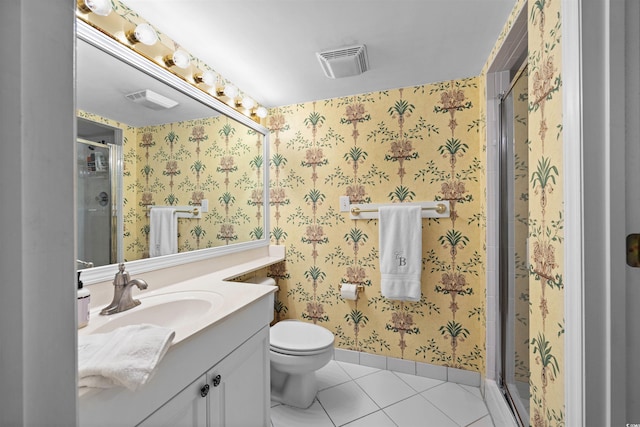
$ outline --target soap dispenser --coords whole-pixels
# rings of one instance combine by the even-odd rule
[[[77,308],[78,328],[84,327],[88,325],[89,319],[90,291],[83,287],[83,283],[80,279],[81,271],[77,271]]]

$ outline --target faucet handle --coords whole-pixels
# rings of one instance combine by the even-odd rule
[[[114,280],[113,282],[114,286],[123,286],[128,284],[130,279],[130,278],[129,274],[125,271],[125,265],[124,263],[120,263],[118,267],[119,267],[119,271],[115,274]]]

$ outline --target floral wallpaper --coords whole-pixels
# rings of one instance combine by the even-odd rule
[[[209,212],[201,214],[201,219],[178,219],[178,251],[182,252],[225,245],[236,242],[260,239],[264,237],[264,214],[262,210],[263,188],[263,166],[262,135],[239,123],[222,116],[179,122],[147,127],[135,128],[84,112],[79,112],[80,117],[122,128],[124,132],[124,248],[126,261],[148,257],[149,226],[148,207],[155,205],[172,206],[200,206],[203,199],[209,200]]]
[[[201,214],[201,219],[179,219],[178,224],[178,251],[182,252],[225,245],[238,241],[248,241],[262,238],[264,234],[262,204],[263,185],[262,170],[263,165],[262,136],[251,129],[224,116],[214,117],[140,128],[137,135],[138,154],[140,159],[139,174],[136,183],[137,205],[145,209],[154,205],[176,206],[181,205],[200,206],[203,199],[209,200],[209,211]],[[142,236],[130,246],[142,249],[142,257],[148,257],[148,241],[149,223],[146,212],[137,223]]]
[[[534,427],[564,425],[564,359],[563,355],[564,325],[563,242],[563,171],[561,65],[561,0],[528,0],[529,20],[528,32],[529,36],[529,137],[530,141],[529,162],[529,194],[530,198],[529,239],[530,266],[529,270],[531,311],[530,315],[531,423]]]
[[[287,262],[271,269],[270,275],[276,278],[281,289],[276,304],[277,319],[298,318],[325,326],[336,334],[336,345],[342,348],[483,372],[485,339],[485,301],[482,203],[479,190],[483,167],[479,149],[480,133],[478,78],[472,78],[283,107],[272,110],[267,125],[271,133],[271,242],[287,246]],[[415,303],[386,300],[380,293],[379,253],[377,220],[350,220],[348,214],[338,211],[338,198],[347,195],[352,203],[399,203],[436,200],[450,200],[451,218],[423,219],[423,248],[422,299]],[[365,286],[357,300],[342,300],[338,288],[340,283],[352,283]]]
[[[529,293],[528,333],[528,361],[522,355],[522,349],[518,349],[518,360],[522,361],[520,375],[526,374],[524,363],[528,363],[530,390],[530,424],[535,427],[565,426],[564,389],[564,335],[563,230],[564,216],[562,183],[563,179],[561,46],[561,0],[518,0],[481,74],[481,85],[488,68],[495,57],[520,11],[526,7],[528,23],[527,119],[528,123],[527,190],[529,216],[526,222],[529,241],[527,270]],[[481,119],[486,127],[486,93],[481,89]],[[486,129],[481,134],[483,149],[486,152]],[[486,195],[486,180],[483,188]]]
[[[273,108],[266,123],[271,135],[270,159],[256,159],[255,136],[241,132],[227,137],[219,133],[224,124],[176,123],[140,131],[125,126],[125,185],[137,194],[125,199],[125,235],[128,256],[145,256],[145,203],[196,203],[204,196],[216,202],[213,229],[180,228],[182,249],[227,242],[236,234],[265,233],[254,225],[260,213],[255,206],[210,196],[209,191],[223,194],[241,186],[245,199],[257,202],[255,190],[260,184],[250,172],[236,176],[233,167],[241,161],[257,174],[260,167],[270,167],[269,197],[271,221],[270,242],[287,246],[287,261],[268,269],[281,288],[276,301],[276,319],[296,318],[320,324],[335,332],[337,347],[485,372],[486,213],[486,65],[478,77]],[[531,426],[564,426],[564,386],[563,237],[561,39],[561,0],[514,0],[515,5],[486,63],[491,64],[522,7],[528,11],[528,118],[527,176],[528,219],[521,218],[529,239],[528,263],[528,344],[518,350],[523,376],[528,372],[531,392]],[[379,284],[377,221],[354,221],[338,211],[338,197],[346,194],[352,202],[399,203],[427,200],[450,200],[451,218],[423,220],[423,250],[422,299],[414,304],[390,301],[380,297]],[[134,12],[117,2],[116,17],[92,23],[114,33],[141,20]],[[357,301],[341,300],[338,289],[339,283],[355,283],[365,286]],[[176,45],[159,32],[165,48]],[[223,224],[234,224],[233,232],[221,229]],[[241,147],[235,151],[233,138],[239,138]]]

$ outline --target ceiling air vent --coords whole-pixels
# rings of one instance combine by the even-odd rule
[[[333,79],[358,75],[368,70],[368,61],[365,45],[359,45],[321,52],[316,53],[317,57],[326,76]]]
[[[156,110],[170,109],[178,105],[178,102],[157,93],[150,90],[142,90],[125,95],[127,99],[145,106],[151,109]]]

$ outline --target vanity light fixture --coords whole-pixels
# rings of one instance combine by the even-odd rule
[[[262,106],[259,106],[256,110],[256,115],[261,118],[265,118],[267,116],[267,112],[268,113],[266,108]]]
[[[245,96],[244,98],[243,96],[241,103],[242,107],[246,109],[247,110],[252,110],[256,104],[256,102],[251,98],[247,96]]]
[[[179,68],[185,69],[189,66],[190,62],[189,54],[182,50],[178,49],[172,55],[168,55],[163,58],[164,62],[167,67],[175,66]]]
[[[111,0],[77,0],[77,4],[78,10],[84,13],[94,13],[101,16],[108,16],[112,10]]]
[[[194,79],[196,83],[203,83],[208,86],[212,87],[216,84],[217,77],[216,73],[215,73],[211,71],[207,71],[203,73],[199,73],[194,75]]]
[[[158,36],[156,32],[150,25],[145,23],[141,23],[135,27],[135,29],[126,32],[126,37],[128,41],[132,44],[142,43],[149,46],[154,45],[158,40]]]
[[[238,94],[238,89],[234,86],[230,84],[225,86],[223,90],[223,94],[232,100],[235,99]]]

